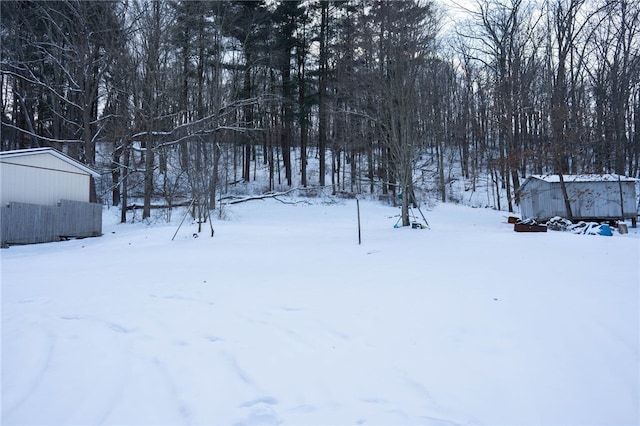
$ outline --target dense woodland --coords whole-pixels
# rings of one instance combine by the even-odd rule
[[[125,208],[135,200],[144,205],[142,217],[149,217],[154,202],[176,203],[196,199],[194,211],[202,219],[231,188],[260,181],[264,192],[292,188],[326,188],[336,193],[384,195],[396,200],[399,194],[426,194],[447,201],[450,179],[464,179],[467,190],[474,191],[479,178],[489,176],[491,184],[508,195],[494,207],[511,210],[518,199],[515,190],[526,175],[545,173],[616,173],[640,177],[640,1],[632,0],[474,0],[452,18],[445,6],[431,1],[350,0],[256,1],[93,1],[2,1],[1,6],[2,72],[1,76],[2,150],[52,146],[103,172],[106,184],[102,201]],[[403,213],[413,197],[403,196]]]

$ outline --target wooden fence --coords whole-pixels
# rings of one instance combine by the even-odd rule
[[[4,246],[15,244],[27,244],[58,241],[68,238],[76,238],[98,236],[102,234],[102,204],[62,200],[57,205],[51,206],[12,202],[0,207],[0,243]]]

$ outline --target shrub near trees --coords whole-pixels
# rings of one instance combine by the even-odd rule
[[[329,186],[333,192],[378,193],[392,197],[432,189],[445,201],[452,165],[457,164],[471,191],[480,177],[489,175],[497,189],[505,189],[508,210],[512,210],[521,176],[533,173],[613,172],[639,177],[640,145],[640,9],[638,0],[593,1],[575,0],[476,0],[446,38],[442,31],[444,7],[430,1],[351,0],[335,1],[73,1],[17,1],[1,3],[2,71],[2,150],[51,145],[86,163],[110,171],[112,203],[125,209],[131,196],[144,199],[143,217],[149,217],[153,199],[163,198],[171,203],[181,196],[195,200],[202,220],[233,183],[255,181],[262,170],[268,177],[266,190],[303,186]],[[403,224],[408,225],[408,196],[403,196]]]

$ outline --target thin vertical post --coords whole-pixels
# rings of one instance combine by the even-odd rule
[[[356,198],[357,210],[358,228],[358,241],[360,246],[361,244],[361,228],[360,223],[361,225],[360,219],[360,215],[359,200],[360,199]]]

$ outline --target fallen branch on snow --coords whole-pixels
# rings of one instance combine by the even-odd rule
[[[285,203],[285,202],[277,198],[278,197],[287,195],[295,191],[302,191],[315,190],[318,188],[293,188],[286,191],[280,192],[274,192],[255,196],[251,196],[237,199],[233,199],[225,203],[228,204],[237,204],[249,201],[256,200],[265,200],[263,199],[273,198],[280,202]],[[223,201],[222,197],[219,202]],[[225,197],[226,200],[230,197]]]

